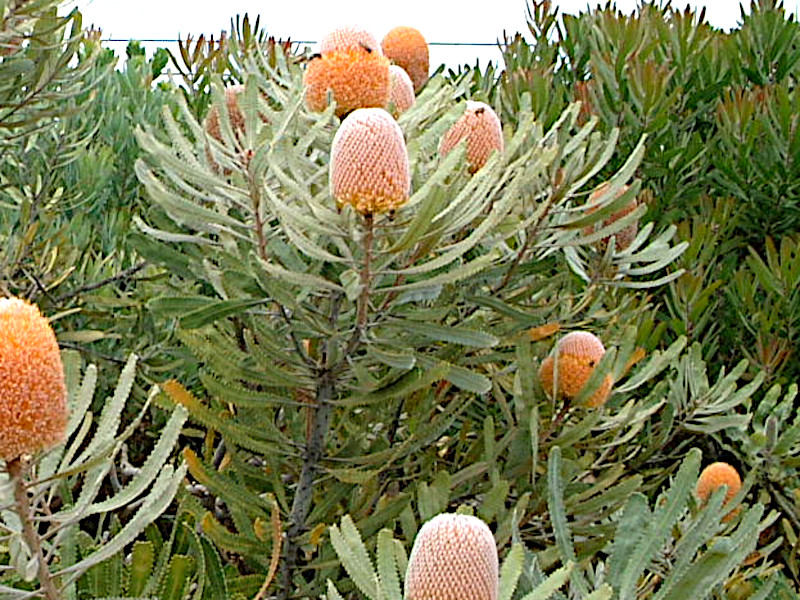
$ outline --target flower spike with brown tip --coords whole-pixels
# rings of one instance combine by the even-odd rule
[[[417,534],[410,555],[405,578],[404,600],[498,600],[499,572],[496,544],[491,529],[480,519],[473,516],[457,514],[440,514],[424,524]]]
[[[504,142],[500,120],[494,110],[486,103],[474,101],[467,101],[465,112],[450,128],[444,135],[440,143],[439,152],[444,157],[466,138],[466,157],[470,173],[474,173],[483,167],[494,152],[503,152]]]
[[[408,201],[410,189],[410,173],[408,156],[402,132],[393,117],[384,109],[368,108],[355,110],[343,120],[333,140],[330,163],[330,183],[331,193],[340,207],[346,204],[352,205],[356,211],[364,216],[396,210]]]
[[[553,355],[549,356],[542,362],[539,372],[540,379],[543,387],[548,396],[552,397],[554,392],[558,398],[564,398],[570,400],[578,396],[591,375],[595,367],[600,361],[605,353],[605,349],[601,341],[593,333],[582,331],[568,333],[558,342],[554,351],[558,360],[558,381],[554,383],[554,370],[555,360]],[[613,383],[611,375],[607,375],[600,387],[587,401],[587,406],[594,408],[601,406],[606,402],[610,393]]]
[[[27,454],[50,448],[60,443],[65,435],[68,414],[64,373],[58,345],[55,335],[48,321],[40,312],[37,306],[18,298],[0,298],[0,458],[8,462]]]
[[[414,83],[414,91],[418,93],[428,80],[429,74],[429,48],[424,36],[415,28],[404,26],[394,28],[386,34],[381,43],[385,55],[395,64],[400,66],[407,72]]]

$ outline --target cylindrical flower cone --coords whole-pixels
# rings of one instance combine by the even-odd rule
[[[397,117],[414,105],[416,98],[414,92],[413,84],[409,76],[403,68],[397,65],[390,65],[390,79],[389,106],[392,112],[393,116]]]
[[[542,362],[539,372],[540,380],[545,391],[551,398],[555,392],[558,398],[572,399],[578,396],[591,375],[595,367],[600,361],[605,353],[605,349],[601,341],[593,333],[580,331],[567,334],[558,343],[554,351],[558,358],[558,381],[554,383],[555,359],[553,355],[549,356]],[[599,389],[587,400],[586,405],[590,407],[598,407],[603,405],[608,398],[613,384],[612,375],[606,375]]]
[[[331,193],[339,206],[350,204],[362,215],[369,215],[396,210],[408,201],[410,189],[410,173],[408,156],[402,132],[393,117],[384,109],[369,108],[355,110],[343,120],[333,140],[330,163],[330,179]]]
[[[427,522],[421,527],[414,541],[406,571],[404,596],[405,600],[497,600],[499,583],[498,553],[493,535],[487,524],[477,517],[457,514],[440,514]]]
[[[418,93],[428,80],[429,76],[429,48],[424,36],[415,28],[404,26],[394,28],[386,34],[381,43],[385,55],[395,64],[403,68],[409,75],[414,84],[414,91]]]
[[[443,137],[440,143],[439,152],[443,157],[450,153],[462,140],[466,139],[466,157],[470,173],[474,173],[483,167],[494,152],[503,152],[504,142],[500,120],[494,110],[486,103],[475,101],[467,101],[465,112],[450,128]]]
[[[0,303],[0,458],[8,462],[26,454],[32,454],[59,444],[65,436],[68,413],[64,373],[58,344],[54,333],[48,321],[40,312],[37,306],[19,298],[1,298]]]
[[[244,132],[245,127],[245,120],[244,115],[238,105],[238,98],[244,91],[244,85],[236,85],[225,88],[225,92],[226,106],[232,130],[236,133]],[[216,105],[212,105],[206,117],[205,124],[205,128],[209,135],[221,142],[224,140],[220,128],[220,113]]]
[[[389,60],[377,53],[360,50],[336,51],[321,55],[309,62],[304,75],[305,101],[309,110],[316,112],[324,111],[328,105],[329,92],[336,103],[336,114],[341,117],[358,108],[368,108],[385,107],[388,101],[390,85]]]
[[[383,54],[382,49],[375,35],[365,28],[355,25],[346,25],[337,28],[322,37],[319,43],[319,54],[324,55],[334,52],[364,51],[373,52],[377,54]]]
[[[706,504],[708,500],[715,491],[724,485],[727,486],[726,494],[724,499],[723,506],[727,505],[740,492],[742,485],[742,480],[737,470],[732,466],[725,462],[715,462],[705,467],[699,476],[695,491],[696,496],[702,505]],[[734,517],[737,511],[734,511],[724,517],[723,521],[728,521]]]
[[[628,204],[598,224],[584,228],[584,233],[588,235],[601,228],[610,225],[625,216],[634,211],[638,205],[638,199],[634,198]],[[632,243],[638,232],[638,222],[635,221],[615,234],[616,244],[616,249],[619,251],[626,249]],[[590,195],[587,203],[591,204],[606,192],[611,183],[605,181]],[[601,239],[598,244],[598,248],[604,251],[612,236],[608,236]],[[630,187],[626,185],[622,185],[616,195],[618,197],[625,193]],[[594,212],[597,208],[589,208],[588,213]]]

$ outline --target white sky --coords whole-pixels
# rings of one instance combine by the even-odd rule
[[[230,30],[231,19],[249,12],[251,21],[261,12],[261,25],[269,34],[282,39],[290,38],[295,41],[314,41],[338,25],[351,24],[370,28],[379,40],[393,26],[406,25],[417,28],[429,42],[496,43],[505,33],[527,32],[525,16],[526,0],[401,0],[391,3],[372,0],[278,0],[257,2],[240,0],[139,0],[135,2],[116,0],[71,0],[65,6],[77,5],[84,15],[84,25],[93,24],[102,29],[104,38],[133,39],[172,39],[205,33],[218,37],[220,30]],[[455,47],[433,45],[431,49],[431,69],[443,63],[452,68],[465,63],[474,65],[477,58],[483,67],[489,61],[498,62],[500,54],[496,46],[482,47],[467,46]],[[726,29],[736,26],[740,16],[739,2],[735,0],[673,0],[672,6],[683,9],[687,4],[696,9],[706,6],[706,18],[713,26]],[[552,0],[565,13],[584,12],[600,0]],[[628,14],[637,6],[636,0],[616,0],[617,7]],[[797,13],[800,0],[783,0],[788,13]],[[123,55],[125,44],[108,44]],[[165,44],[145,43],[148,52]],[[744,0],[745,7],[749,8],[750,0]]]

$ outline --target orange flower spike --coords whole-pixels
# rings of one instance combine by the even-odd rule
[[[588,235],[592,233],[597,229],[610,225],[635,210],[638,206],[638,202],[635,197],[631,202],[607,218],[600,224],[584,227],[584,234]],[[616,242],[616,249],[619,251],[623,250],[631,244],[638,232],[638,222],[633,222],[615,234]],[[588,199],[587,203],[591,204],[604,194],[610,185],[610,182],[604,182],[594,190]],[[612,236],[607,236],[598,242],[598,246],[604,251]],[[628,190],[630,186],[623,185],[617,193],[616,197],[620,196]],[[588,213],[594,212],[597,208],[589,208]]]
[[[469,173],[474,173],[484,166],[493,152],[503,152],[504,142],[500,120],[494,110],[486,103],[474,101],[467,101],[465,112],[450,128],[444,135],[440,143],[439,152],[444,157],[466,138],[466,159],[469,165]]]
[[[499,572],[496,544],[491,530],[482,520],[474,516],[455,514],[440,514],[424,524],[417,534],[409,558],[405,579],[404,600],[498,600]]]
[[[0,298],[0,457],[7,462],[57,445],[64,439],[68,417],[67,396],[63,367],[56,337],[48,321],[40,312],[37,306],[18,298]]]
[[[390,78],[389,105],[393,110],[393,116],[397,117],[414,105],[416,100],[414,92],[413,84],[409,76],[403,68],[397,65],[390,65]]]
[[[409,75],[414,84],[414,91],[418,93],[428,80],[429,76],[429,47],[423,35],[415,28],[404,26],[394,28],[386,34],[381,43],[385,55],[395,64],[403,68]]]
[[[408,201],[410,190],[410,173],[408,156],[402,132],[393,117],[385,109],[373,108],[357,109],[343,120],[334,137],[330,161],[330,179],[331,193],[339,206],[346,204],[352,205],[360,214],[367,215],[396,210]]]
[[[327,54],[323,54],[309,62],[304,75],[305,101],[309,110],[316,112],[324,111],[328,104],[328,94],[331,93],[336,103],[336,114],[341,117],[358,108],[385,107],[389,99],[390,79],[388,59],[379,54],[361,49],[353,51],[335,51]]]
[[[334,52],[343,52],[364,51],[373,52],[379,55],[383,54],[382,49],[377,40],[377,37],[369,31],[359,26],[347,26],[339,27],[322,37],[319,43],[319,54],[324,55]]]
[[[540,367],[539,374],[542,385],[546,393],[552,397],[554,388],[559,398],[573,399],[579,394],[591,375],[595,367],[600,361],[605,353],[605,349],[601,341],[593,333],[580,331],[570,333],[565,336],[557,343],[555,351],[558,356],[558,382],[554,385],[554,376],[555,360],[553,355],[546,357]],[[593,408],[602,406],[608,398],[613,384],[612,375],[607,375],[600,387],[587,401],[586,406]]]
[[[741,490],[742,484],[741,478],[737,470],[729,464],[724,462],[715,462],[705,467],[700,475],[696,486],[695,495],[702,504],[706,503],[714,491],[726,484],[727,488],[724,504],[729,503],[736,494]]]

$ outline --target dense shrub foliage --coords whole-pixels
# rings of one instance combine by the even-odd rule
[[[354,93],[344,108],[331,93],[309,110],[307,81],[364,77],[363,65],[388,62],[374,47],[317,55],[269,37],[257,21],[236,18],[230,36],[187,38],[174,57],[162,48],[150,58],[132,41],[123,62],[101,46],[99,31],[83,31],[79,11],[62,14],[55,1],[0,2],[0,295],[30,300],[49,318],[62,348],[70,417],[64,442],[49,452],[5,462],[0,481],[0,597],[91,598],[424,598],[429,593],[502,600],[544,598],[791,598],[798,586],[800,412],[796,408],[800,330],[800,96],[800,27],[775,0],[756,1],[731,33],[715,30],[697,13],[647,4],[626,15],[611,5],[565,16],[548,0],[524,2],[530,32],[505,38],[502,64],[418,76],[415,101],[393,115]],[[452,539],[478,540],[443,566],[436,556]],[[0,398],[12,397],[13,377],[3,377]],[[173,80],[160,77],[169,62],[179,73]],[[723,464],[726,479],[703,468]]]

